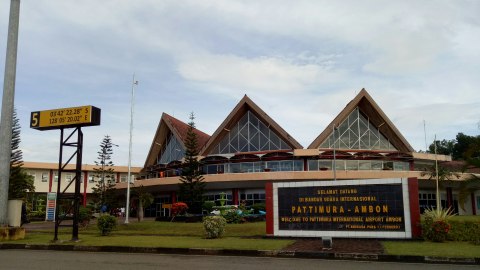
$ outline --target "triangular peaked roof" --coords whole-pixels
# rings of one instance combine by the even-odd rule
[[[247,111],[249,110],[257,117],[263,122],[268,125],[271,130],[278,136],[286,142],[292,149],[304,148],[292,137],[279,125],[271,118],[257,105],[246,95],[243,97],[210,138],[210,139],[204,147],[200,152],[200,155],[205,156],[211,152],[212,148],[216,146],[228,133],[232,126],[234,126]]]
[[[157,164],[156,163],[156,159],[160,152],[167,139],[168,132],[171,131],[181,144],[185,150],[184,142],[189,126],[189,125],[165,113],[163,113],[161,118],[146,160],[144,168],[145,167]],[[195,128],[194,131],[197,135],[198,141],[198,150],[200,151],[209,139],[210,137],[209,135]]]
[[[390,142],[395,148],[402,152],[415,152],[412,147],[381,109],[365,89],[362,89],[358,95],[351,101],[347,105],[316,139],[309,145],[308,149],[314,149],[319,148],[322,143],[332,134],[333,126],[337,127],[358,107],[360,111],[368,117],[370,122],[376,127],[378,127],[380,131]]]

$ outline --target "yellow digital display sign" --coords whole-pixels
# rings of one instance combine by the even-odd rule
[[[65,128],[79,127],[84,126],[91,126],[100,125],[100,115],[101,111],[99,108],[92,106],[81,106],[79,107],[75,107],[31,112],[31,116],[30,127],[36,129],[41,130],[45,130]]]

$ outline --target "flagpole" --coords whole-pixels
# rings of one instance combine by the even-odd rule
[[[439,184],[438,166],[437,152],[436,135],[435,133],[434,145],[435,161],[435,166],[436,184],[436,202],[437,210],[440,210],[440,201]]]
[[[129,143],[128,167],[127,184],[127,190],[126,207],[125,211],[126,215],[124,224],[128,224],[129,222],[130,199],[130,195],[131,173],[131,166],[132,144],[133,122],[134,109],[135,89],[135,85],[138,85],[138,81],[135,80],[135,72],[133,75],[132,85],[131,98],[131,109],[130,122]]]

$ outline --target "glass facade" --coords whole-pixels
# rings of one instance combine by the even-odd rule
[[[247,111],[243,117],[236,123],[218,145],[215,146],[209,154],[227,154],[241,152],[272,151],[270,150],[287,150],[292,148],[277,135],[264,123],[255,116],[251,111]]]
[[[172,161],[179,160],[180,160],[184,157],[185,153],[185,152],[182,145],[173,134],[174,133],[170,133],[168,137],[167,142],[163,147],[157,159],[157,164],[167,164]]]
[[[232,163],[216,164],[205,165],[201,168],[204,174],[210,174],[233,173],[249,173],[269,171],[303,171],[303,160],[284,160],[280,161],[269,161],[247,162]]]
[[[330,159],[322,160],[308,160],[308,171],[325,170],[332,170],[334,162],[335,164],[336,170],[386,170],[405,171],[409,171],[409,162],[393,161],[371,160],[344,160],[340,159],[334,160]]]
[[[240,200],[242,203],[244,202],[246,206],[249,206],[260,203],[265,203],[265,193],[266,192],[258,190],[260,191],[247,191],[240,193]]]
[[[384,150],[395,151],[397,150],[379,130],[370,123],[369,119],[362,114],[357,107],[338,127],[320,146],[320,148],[352,149],[371,150]]]

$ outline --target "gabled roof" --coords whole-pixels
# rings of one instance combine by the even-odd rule
[[[246,95],[245,95],[239,102],[236,106],[218,128],[213,134],[210,139],[204,147],[200,152],[200,155],[205,156],[220,142],[229,131],[240,119],[245,113],[249,110],[257,117],[263,122],[268,125],[271,130],[275,133],[282,139],[293,149],[304,148],[292,137],[279,125],[271,118],[258,106]]]
[[[169,132],[173,133],[178,140],[181,144],[185,150],[184,142],[189,126],[189,125],[165,113],[163,113],[158,126],[144,166],[145,167],[153,165],[156,163],[156,159],[167,139]],[[209,139],[210,137],[209,135],[195,128],[194,131],[197,135],[198,143],[199,152]]]
[[[362,89],[358,95],[351,101],[347,105],[316,139],[309,145],[308,149],[314,149],[319,148],[322,143],[327,139],[332,132],[334,126],[337,127],[347,118],[354,109],[358,107],[360,111],[368,117],[370,122],[376,127],[379,128],[380,132],[386,137],[395,148],[402,152],[415,152],[412,147],[381,109],[365,89]]]

